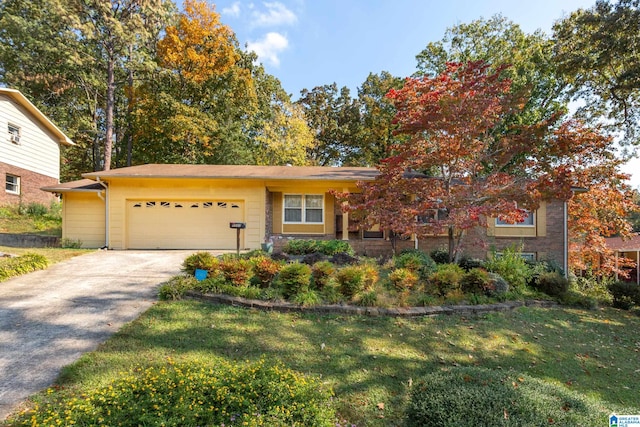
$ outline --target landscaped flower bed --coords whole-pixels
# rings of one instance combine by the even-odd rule
[[[588,306],[596,305],[594,301],[569,288],[569,283],[558,270],[543,262],[532,264],[524,260],[516,249],[503,251],[502,255],[485,262],[464,258],[458,263],[437,263],[433,260],[442,258],[438,252],[427,254],[418,250],[406,251],[383,262],[376,259],[355,256],[346,242],[335,241],[291,240],[283,252],[271,255],[262,251],[254,251],[237,256],[231,254],[215,257],[207,252],[197,252],[185,259],[183,266],[184,275],[175,277],[161,288],[160,295],[162,299],[178,299],[190,291],[296,304],[304,307],[335,304],[382,308],[454,305],[477,305],[529,299],[549,299]],[[193,274],[196,269],[207,270],[207,279],[197,281]]]

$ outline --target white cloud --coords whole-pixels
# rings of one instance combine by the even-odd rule
[[[279,2],[265,2],[264,6],[268,9],[264,12],[256,11],[253,12],[253,18],[252,25],[259,27],[265,27],[285,25],[291,25],[297,22],[297,16],[283,4]]]
[[[249,42],[247,45],[247,50],[254,51],[262,62],[270,64],[276,67],[279,67],[280,61],[278,55],[280,53],[288,48],[288,41],[286,37],[276,32],[269,32],[260,40],[253,42]]]
[[[240,14],[240,2],[234,2],[230,7],[226,7],[222,9],[222,14],[234,17],[238,17]]]

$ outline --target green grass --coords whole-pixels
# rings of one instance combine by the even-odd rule
[[[27,205],[8,205],[0,206],[0,233],[27,234],[49,235],[61,237],[62,233],[61,204],[54,203],[49,207],[36,203]]]
[[[54,248],[23,248],[0,246],[0,253],[5,253],[13,255],[22,255],[26,253],[34,253],[42,255],[46,257],[50,264],[59,262],[81,255],[95,251],[92,249],[76,249]]]
[[[229,361],[279,360],[288,368],[302,373],[321,376],[335,391],[340,418],[360,426],[398,426],[412,386],[421,376],[435,372],[446,372],[458,366],[475,366],[517,375],[521,373],[583,394],[603,411],[589,415],[588,425],[604,425],[609,412],[640,413],[640,371],[638,363],[640,348],[640,318],[634,313],[608,309],[595,311],[523,308],[510,313],[494,313],[474,318],[451,316],[410,319],[284,314],[208,304],[196,301],[159,302],[94,352],[85,355],[76,363],[64,369],[57,383],[59,391],[34,397],[37,402],[69,393],[81,394],[112,381],[122,372],[141,364],[155,365],[170,359],[186,361],[218,356]]]

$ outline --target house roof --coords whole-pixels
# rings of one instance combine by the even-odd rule
[[[24,108],[32,115],[48,130],[57,138],[59,143],[67,145],[75,145],[72,140],[68,137],[52,122],[34,105],[19,91],[15,89],[5,88],[0,87],[0,95],[4,95],[7,96]]]
[[[333,167],[311,166],[266,166],[244,165],[202,165],[180,164],[147,164],[143,165],[121,168],[105,171],[94,172],[83,174],[83,177],[92,179],[127,178],[206,178],[263,179],[296,180],[302,179],[309,180],[324,180],[357,181],[374,179],[379,173],[377,169],[364,167]]]
[[[628,251],[640,251],[640,234],[635,234],[629,239],[624,239],[620,237],[614,237],[606,238],[606,246],[613,250],[621,252]]]
[[[76,192],[97,192],[103,190],[104,188],[102,185],[94,180],[88,179],[83,179],[81,180],[73,181],[45,187],[41,188],[41,190],[55,193]]]

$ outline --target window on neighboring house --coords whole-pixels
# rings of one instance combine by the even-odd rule
[[[20,141],[21,131],[20,127],[9,123],[8,126],[8,132],[10,141],[15,144],[20,144]]]
[[[324,212],[324,199],[323,195],[284,195],[284,223],[323,223]]]
[[[496,220],[496,226],[514,226],[518,227],[523,226],[534,226],[535,224],[535,216],[534,212],[528,212],[527,215],[522,222],[510,223],[509,223],[498,218]]]
[[[8,174],[6,174],[6,192],[13,194],[20,194],[20,177],[14,175]]]

